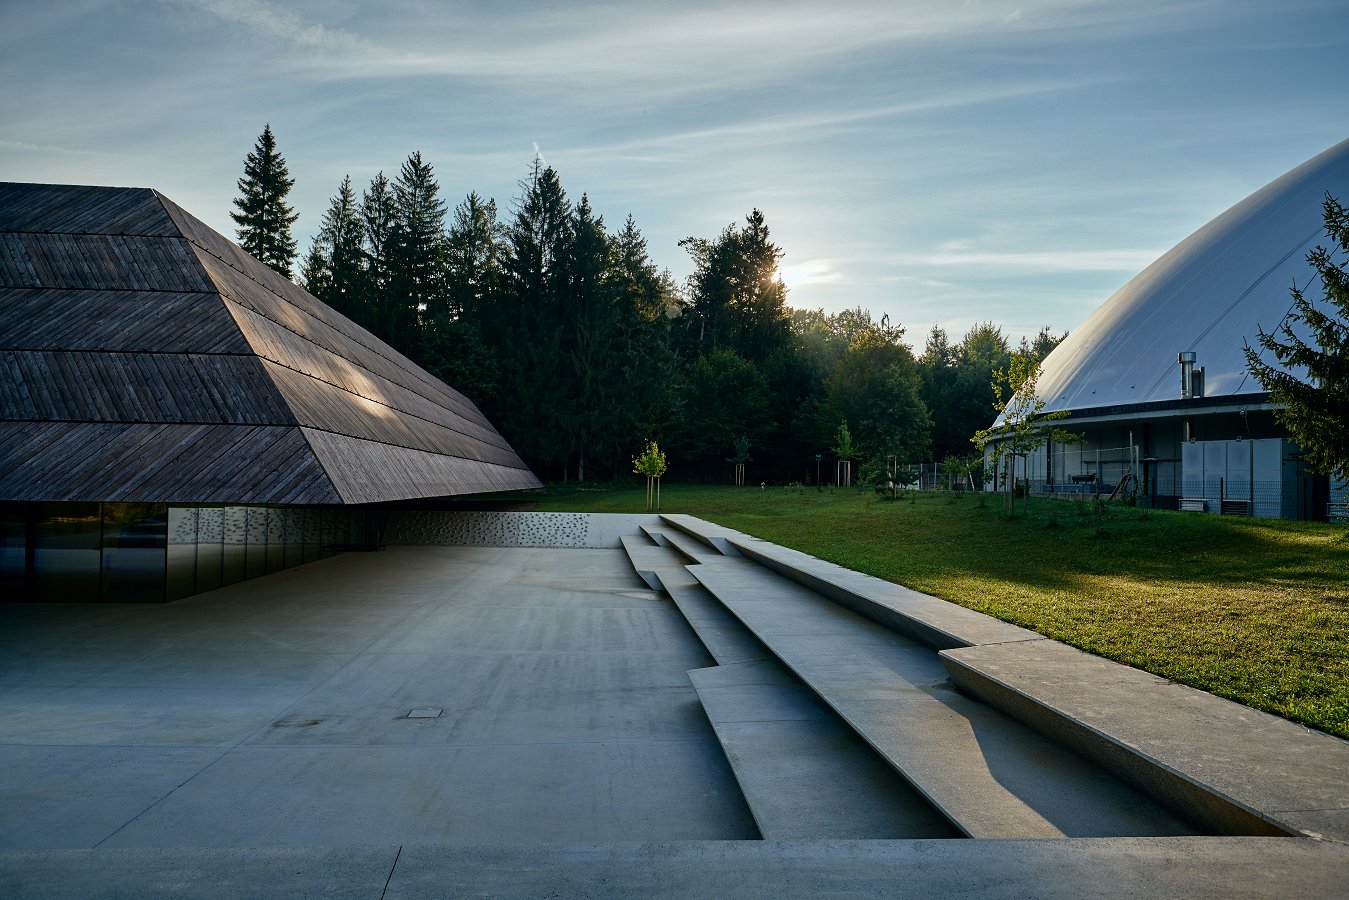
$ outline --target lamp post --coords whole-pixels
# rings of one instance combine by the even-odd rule
[[[820,485],[820,463],[823,455],[817,453],[815,456],[816,466],[816,486]]]

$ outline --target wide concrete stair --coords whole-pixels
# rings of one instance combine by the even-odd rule
[[[668,593],[719,665],[689,674],[765,838],[937,837],[944,834],[993,839],[1301,834],[1344,841],[1349,761],[1345,742],[1075,650],[1030,631],[691,517],[668,516],[623,543],[646,583]]]

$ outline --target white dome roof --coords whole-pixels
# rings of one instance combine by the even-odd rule
[[[1247,371],[1243,348],[1248,342],[1254,347],[1257,326],[1272,332],[1291,309],[1290,287],[1295,282],[1319,297],[1320,283],[1304,257],[1315,245],[1331,246],[1324,227],[1322,202],[1327,192],[1349,203],[1349,143],[1348,139],[1280,177],[1208,223],[1157,260],[1115,293],[1046,358],[1037,387],[1047,413],[1180,399],[1179,351],[1195,351],[1196,365],[1205,368],[1204,396],[1208,398],[1262,393],[1262,388]]]

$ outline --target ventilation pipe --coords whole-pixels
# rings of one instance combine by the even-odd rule
[[[1177,354],[1180,368],[1180,398],[1184,400],[1191,399],[1195,396],[1194,391],[1194,364],[1196,360],[1196,353],[1192,351],[1182,351]]]

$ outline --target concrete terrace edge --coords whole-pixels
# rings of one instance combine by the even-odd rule
[[[1117,662],[1101,658],[992,617],[691,516],[663,515],[663,520],[713,546],[724,541],[749,558],[897,632],[936,649],[953,681],[962,689],[1097,763],[1197,824],[1231,834],[1296,836],[1349,843],[1349,796],[1344,797],[1349,776],[1349,742]],[[1054,691],[1066,679],[1030,678],[1024,673],[1048,656],[1071,673],[1071,691]],[[1021,672],[997,665],[999,661],[1021,661]],[[1296,763],[1286,760],[1288,748],[1299,749]],[[1129,685],[1122,703],[1119,684]]]
[[[0,893],[16,900],[59,900],[134,896],[146,900],[185,896],[205,898],[324,896],[389,900],[454,896],[741,898],[850,897],[978,897],[982,900],[1097,897],[1304,898],[1338,896],[1349,879],[1349,847],[1293,838],[1106,838],[1034,840],[692,841],[619,844],[422,844],[328,847],[49,850],[0,852]]]

